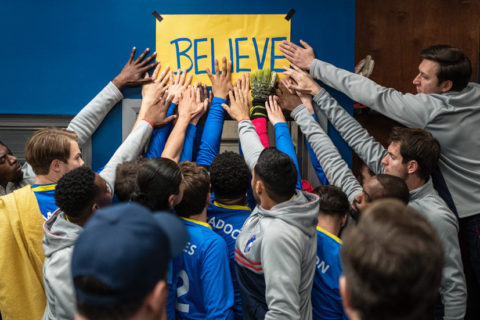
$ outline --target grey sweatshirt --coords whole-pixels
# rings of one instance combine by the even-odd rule
[[[47,304],[42,320],[60,320],[73,319],[76,311],[75,302],[75,294],[73,284],[71,277],[71,257],[73,250],[75,240],[81,232],[83,228],[66,220],[63,211],[57,210],[43,225],[45,236],[42,243],[45,255],[45,259],[43,267],[43,274]]]
[[[460,92],[451,91],[443,94],[405,94],[390,88],[383,87],[368,79],[319,60],[314,60],[309,71],[313,77],[342,92],[354,100],[367,106],[408,127],[422,128],[430,132],[439,141],[442,150],[439,165],[451,194],[460,217],[463,218],[480,213],[479,205],[480,201],[480,132],[477,128],[480,121],[480,85],[475,83],[469,83],[465,89]]]
[[[444,306],[444,319],[464,319],[466,304],[466,286],[458,239],[458,222],[454,214],[450,210],[434,189],[430,178],[423,186],[410,191],[410,199],[409,206],[415,209],[425,216],[436,230],[443,244],[445,255],[445,261],[442,276],[442,283],[440,291]],[[383,146],[378,142],[350,115],[323,89],[314,98],[315,108],[320,108],[339,132],[342,137],[364,162],[376,173],[384,173],[384,167],[381,161],[387,152]],[[309,141],[312,146],[314,141]],[[305,126],[298,123],[301,127]]]
[[[258,204],[246,221],[240,233],[237,237],[235,258],[244,278],[251,274],[263,275],[264,283],[255,282],[255,286],[260,287],[265,286],[265,300],[268,310],[264,319],[311,319],[312,315],[311,300],[311,292],[315,270],[316,248],[316,228],[318,212],[318,196],[297,190],[295,196],[290,200],[276,205],[269,210],[262,209]],[[251,121],[242,121],[239,125],[239,134],[243,152],[248,165],[252,170],[255,165],[259,155],[263,148],[253,125]]]

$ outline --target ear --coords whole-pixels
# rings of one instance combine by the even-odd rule
[[[155,286],[152,291],[148,294],[146,298],[145,305],[148,309],[152,311],[152,313],[158,315],[164,310],[166,306],[168,290],[167,289],[167,285],[165,280],[160,280]]]
[[[211,192],[209,192],[207,196],[206,203],[207,208],[210,204],[211,198]]]
[[[176,196],[175,194],[171,194],[168,198],[168,201],[170,209],[173,210],[175,206]]]
[[[408,174],[414,174],[418,171],[419,167],[418,162],[415,160],[411,160],[407,162],[407,170]]]
[[[57,159],[55,159],[50,163],[49,172],[50,173],[57,173],[61,172],[61,161]]]
[[[94,203],[91,208],[91,211],[92,213],[99,209],[100,209],[100,208],[97,203]]]
[[[341,226],[339,227],[344,227],[346,223],[348,218],[348,214],[345,214],[341,220]]]
[[[264,184],[263,183],[260,179],[257,179],[255,183],[255,187],[256,193],[260,195],[261,194],[262,194],[265,188]]]
[[[450,80],[444,80],[440,85],[440,89],[442,93],[444,93],[450,91],[453,86],[453,82]]]

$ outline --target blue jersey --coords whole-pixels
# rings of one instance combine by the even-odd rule
[[[342,273],[342,269],[340,259],[340,251],[342,243],[340,239],[336,236],[317,226],[317,246],[316,269],[312,291],[312,299],[313,319],[328,319],[330,320],[347,319],[343,310],[339,287],[339,279]]]
[[[56,183],[51,184],[36,184],[32,185],[32,190],[36,196],[39,207],[41,212],[45,219],[48,219],[58,208],[55,202],[54,193],[55,193]]]
[[[234,254],[236,238],[240,231],[245,221],[249,216],[251,212],[250,208],[246,206],[236,205],[226,205],[213,201],[210,205],[207,211],[207,220],[213,230],[223,238],[227,244],[230,268],[234,290],[234,309],[235,319],[243,319],[240,290],[235,270],[235,261]]]
[[[189,219],[182,218],[189,234],[189,241],[182,254],[173,260],[173,272],[174,283],[171,287],[170,293],[176,296],[175,306],[169,303],[167,313],[172,315],[171,308],[175,308],[176,319],[233,319],[233,309],[234,295],[228,260],[227,247],[225,241],[213,231],[207,223]]]

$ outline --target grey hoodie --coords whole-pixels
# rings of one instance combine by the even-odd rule
[[[439,165],[451,194],[460,218],[468,217],[479,213],[480,193],[480,130],[477,129],[480,122],[480,84],[470,83],[460,92],[450,91],[443,94],[405,94],[390,88],[382,87],[369,79],[336,67],[325,62],[315,59],[310,68],[310,72],[313,77],[344,93],[352,99],[365,105],[408,127],[417,128],[422,128],[430,132],[439,142],[442,148]]]
[[[258,293],[254,299],[259,305],[251,302],[244,306],[244,316],[249,319],[259,314],[258,309],[266,306],[265,319],[311,319],[312,315],[311,300],[311,292],[315,270],[316,248],[316,228],[318,212],[318,196],[297,190],[295,196],[288,201],[276,205],[269,210],[262,209],[258,204],[246,221],[236,241],[235,256],[238,267],[240,286],[242,291],[242,298]],[[242,121],[239,126],[239,134],[243,151],[248,165],[253,168],[263,147],[251,121]]]
[[[75,296],[70,267],[74,243],[83,228],[66,220],[64,214],[61,210],[57,210],[53,214],[44,224],[44,228],[45,236],[43,240],[43,247],[45,254],[45,259],[43,267],[43,274],[47,304],[42,320],[52,319],[50,320],[73,319],[76,311],[75,302]]]

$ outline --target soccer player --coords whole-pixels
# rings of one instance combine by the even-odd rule
[[[206,169],[186,160],[180,164],[180,169],[183,176],[184,191],[182,200],[175,208],[176,213],[182,220],[187,229],[190,239],[186,246],[182,255],[173,260],[173,284],[170,291],[171,295],[176,295],[176,302],[174,306],[169,303],[169,308],[176,307],[176,317],[180,319],[233,319],[233,308],[234,297],[228,259],[227,245],[223,239],[215,233],[207,222],[207,208],[210,202],[210,180]]]

